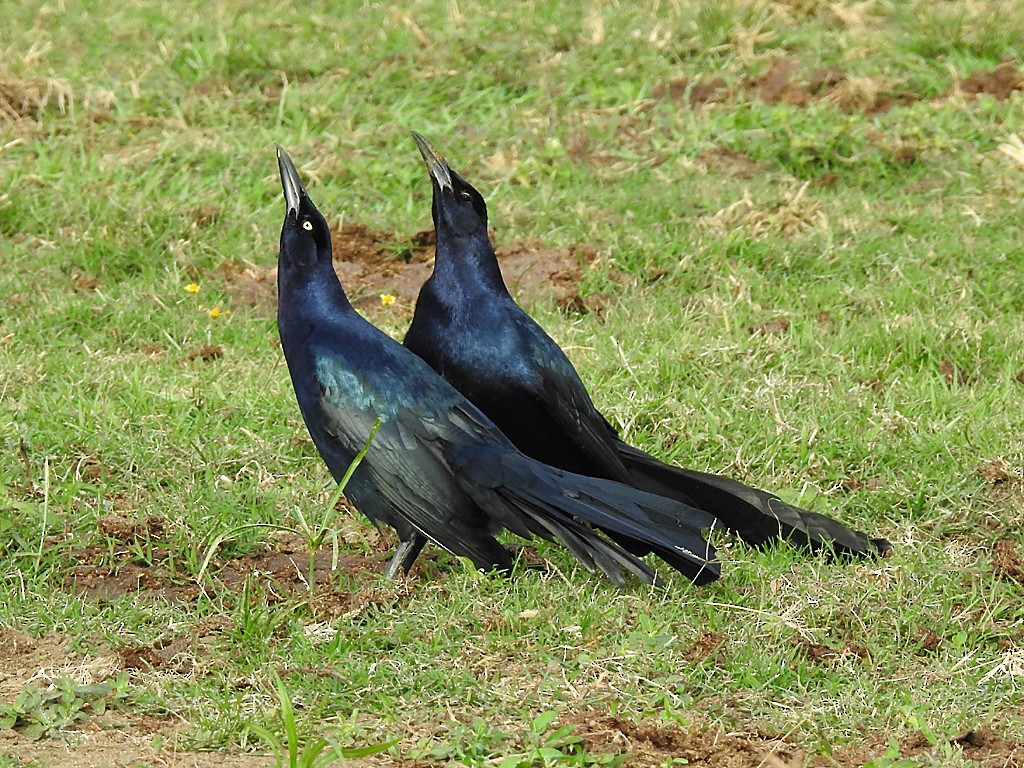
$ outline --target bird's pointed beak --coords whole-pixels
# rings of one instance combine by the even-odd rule
[[[413,130],[412,135],[414,139],[432,178],[439,186],[441,190],[453,190],[451,174],[451,169],[446,161],[423,136]]]
[[[287,207],[287,214],[293,213],[298,214],[301,199],[306,193],[294,164],[285,151],[277,144],[277,154],[282,185]]]

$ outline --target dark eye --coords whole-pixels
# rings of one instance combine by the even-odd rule
[[[463,200],[471,200],[471,195],[466,191],[460,191],[459,193],[459,197]]]
[[[302,226],[304,230],[309,231],[313,231],[313,225],[311,221],[307,219],[302,222]]]

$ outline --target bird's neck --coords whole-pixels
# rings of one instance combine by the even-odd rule
[[[437,242],[434,272],[438,279],[445,285],[454,286],[469,296],[509,296],[508,291],[498,265],[497,257],[487,237],[464,240],[439,237]]]
[[[279,315],[284,308],[296,318],[302,317],[319,320],[341,317],[355,312],[341,285],[330,261],[300,266],[279,264],[278,284],[279,298]]]

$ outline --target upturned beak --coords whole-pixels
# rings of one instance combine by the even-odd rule
[[[307,195],[294,164],[288,155],[280,146],[276,145],[281,180],[287,208],[287,214],[295,213],[297,216],[302,197]]]
[[[438,184],[441,190],[453,190],[450,167],[446,161],[422,135],[413,130],[412,135],[434,182]]]

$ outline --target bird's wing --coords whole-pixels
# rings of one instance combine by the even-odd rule
[[[374,398],[369,394],[363,401],[368,407],[349,407],[350,398],[342,400],[332,388],[328,377],[322,375],[317,377],[322,391],[319,404],[325,421],[324,427],[329,437],[358,450],[369,436],[378,414],[382,422],[357,472],[370,479],[374,491],[384,503],[426,537],[457,555],[469,557],[480,567],[510,567],[509,554],[492,538],[493,524],[484,511],[460,489],[445,455],[443,440],[444,408],[425,405],[420,413],[401,407],[374,407]]]
[[[589,459],[601,468],[605,477],[631,485],[634,481],[619,457],[616,432],[597,409],[574,367],[555,342],[540,330],[540,334],[548,343],[532,343],[531,357],[535,360],[538,377],[533,393],[549,416]]]

